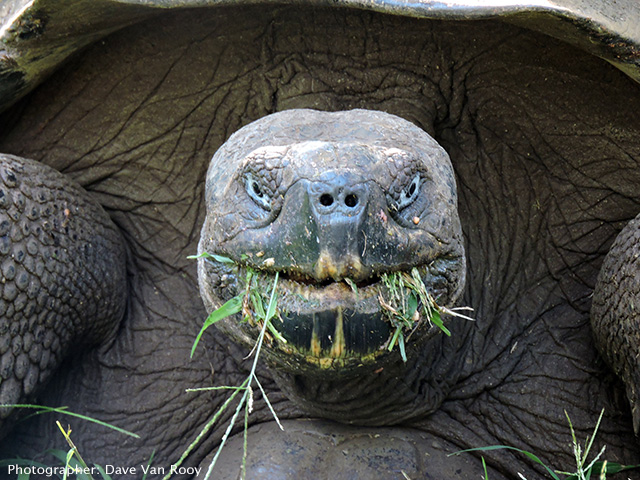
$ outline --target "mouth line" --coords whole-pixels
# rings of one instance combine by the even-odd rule
[[[279,277],[281,281],[286,281],[306,287],[312,287],[320,289],[336,284],[343,284],[348,286],[352,289],[362,289],[379,283],[381,279],[380,275],[375,275],[366,279],[358,281],[354,281],[347,277],[340,279],[328,279],[319,281],[312,277],[312,276],[296,272],[280,272]]]

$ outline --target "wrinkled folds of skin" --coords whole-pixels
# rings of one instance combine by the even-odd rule
[[[358,464],[352,458],[373,458],[385,449],[385,431],[403,455],[387,455],[387,464],[417,478],[419,469],[437,478],[477,478],[483,467],[475,456],[444,457],[457,449],[505,443],[533,451],[549,464],[569,470],[573,462],[565,409],[582,439],[590,432],[601,407],[607,409],[595,447],[607,444],[607,458],[625,463],[640,463],[623,389],[597,357],[589,326],[590,298],[602,260],[619,229],[640,211],[638,86],[604,62],[539,34],[495,22],[453,23],[410,19],[350,10],[251,7],[178,13],[130,27],[94,45],[3,117],[0,150],[47,163],[80,183],[105,209],[122,232],[129,253],[127,314],[114,343],[77,355],[36,400],[91,415],[141,433],[141,440],[124,437],[88,423],[73,423],[73,438],[92,463],[146,464],[152,450],[160,463],[173,463],[224,399],[223,395],[184,393],[185,387],[240,384],[248,372],[247,352],[212,331],[206,334],[192,361],[188,351],[206,313],[197,296],[196,263],[185,258],[195,252],[204,215],[204,179],[212,153],[238,128],[270,113],[295,107],[325,110],[376,109],[399,115],[427,131],[449,152],[457,177],[460,215],[468,261],[467,287],[461,303],[474,307],[476,322],[454,321],[443,354],[459,359],[456,381],[438,411],[394,431],[380,430],[365,446],[357,444],[360,430],[342,426],[335,431],[351,437],[349,450],[320,426],[295,421],[305,415],[278,390],[266,368],[258,373],[279,415],[291,425],[290,437],[271,435],[268,426],[252,427],[257,443],[273,437],[274,461],[284,472],[302,458],[306,470],[334,478]],[[20,427],[2,446],[3,452],[38,453],[51,446],[66,448],[50,418],[41,416]],[[516,470],[533,479],[543,475],[520,457],[507,452],[486,453],[492,478],[513,478]],[[212,431],[187,461],[197,466],[219,442],[224,428]],[[305,427],[321,440],[304,444],[307,454],[291,459],[276,456],[305,437]],[[268,422],[271,414],[258,398],[250,422]],[[257,453],[249,461],[257,473],[270,459]],[[227,457],[220,468],[237,468],[237,458]]]

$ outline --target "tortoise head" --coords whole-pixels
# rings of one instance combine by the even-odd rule
[[[267,361],[278,369],[306,375],[350,375],[365,365],[377,368],[395,354],[393,345],[403,341],[403,355],[428,336],[442,335],[443,330],[433,324],[434,305],[450,306],[458,299],[464,284],[465,261],[453,170],[446,152],[426,133],[409,122],[389,114],[359,110],[331,113],[308,110],[290,110],[265,117],[239,130],[214,155],[207,175],[206,192],[207,214],[198,250],[216,256],[199,259],[200,292],[208,309],[214,309],[233,296],[245,296],[243,312],[220,322],[219,327],[237,341],[252,347],[259,333],[260,311],[265,309],[277,274],[277,307],[268,344]]]

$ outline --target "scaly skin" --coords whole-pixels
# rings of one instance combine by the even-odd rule
[[[594,293],[591,315],[591,323],[596,343],[605,360],[624,381],[633,419],[633,427],[637,436],[640,432],[640,262],[640,215],[626,225],[617,237],[604,261]]]
[[[33,161],[9,155],[0,155],[0,270],[2,274],[0,287],[0,404],[23,403],[34,397],[63,361],[74,353],[108,340],[123,317],[127,298],[126,285],[125,251],[120,233],[103,209],[75,183],[52,169]],[[0,418],[7,419],[12,409],[0,409]]]

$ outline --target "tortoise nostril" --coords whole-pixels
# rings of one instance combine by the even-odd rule
[[[347,207],[354,208],[358,203],[358,197],[354,194],[350,194],[345,197],[345,198],[344,202]]]
[[[332,205],[334,200],[331,194],[324,194],[322,195],[321,195],[319,200],[322,205],[324,206],[328,206]]]

